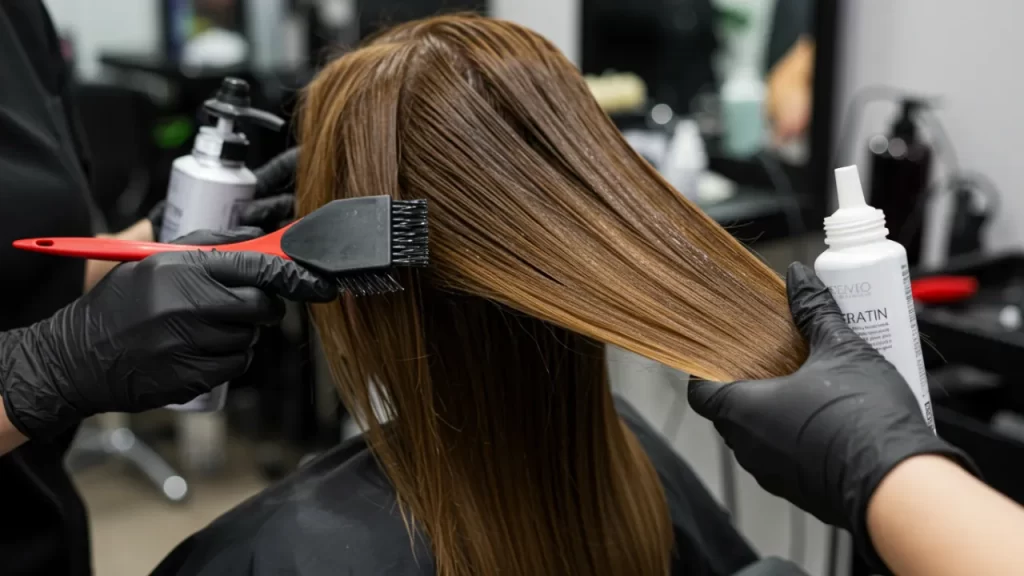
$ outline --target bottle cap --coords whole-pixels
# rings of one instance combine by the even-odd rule
[[[824,225],[826,236],[825,242],[829,245],[859,245],[885,239],[888,233],[882,211],[872,207],[866,203],[857,168],[855,165],[835,169],[835,174],[839,208],[830,216],[825,218]]]
[[[838,198],[838,208],[845,209],[866,206],[862,187],[857,167],[854,165],[843,167],[835,170]]]
[[[285,121],[273,114],[250,107],[249,85],[245,80],[229,77],[224,79],[215,97],[207,100],[203,103],[202,110],[208,115],[220,119],[225,119],[234,122],[249,122],[278,132],[285,126]]]

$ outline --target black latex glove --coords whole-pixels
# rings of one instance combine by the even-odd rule
[[[279,154],[255,171],[257,179],[255,198],[264,198],[284,194],[294,194],[295,176],[298,159],[298,147],[293,147]]]
[[[295,174],[298,157],[298,148],[294,147],[275,157],[254,172],[257,179],[254,199],[243,204],[239,210],[239,226],[259,228],[268,233],[278,230],[294,218],[295,198],[294,194]],[[166,204],[166,200],[162,200],[146,215],[153,225],[154,236],[158,238]]]
[[[304,301],[328,301],[336,297],[335,283],[319,277],[288,260],[255,253],[193,251],[153,255],[140,262],[122,264],[109,273],[93,290],[46,320],[25,328],[0,333],[0,390],[9,420],[28,438],[50,437],[81,419],[102,412],[135,412],[186,402],[217,385],[245,373],[260,326],[277,323],[285,310],[277,296]],[[241,241],[258,236],[261,231],[251,230],[217,234],[202,231],[182,238],[180,243],[205,244]]]
[[[295,198],[293,194],[282,194],[263,198],[258,198],[244,204],[239,209],[239,221],[242,225],[258,227],[267,233],[276,231],[294,219],[295,205]]]
[[[964,453],[934,435],[924,418],[913,392],[895,368],[847,326],[830,292],[808,267],[793,263],[787,274],[788,293],[793,320],[810,345],[810,356],[795,374],[775,379],[721,384],[697,380],[689,386],[689,400],[694,410],[712,421],[743,467],[769,492],[784,498],[826,522],[852,531],[858,548],[877,569],[884,567],[873,549],[865,524],[868,501],[885,475],[903,460],[919,454],[945,454],[973,472],[973,465]]]
[[[160,200],[149,212],[146,217],[151,223],[153,231],[153,238],[159,239],[166,206],[166,200]]]
[[[267,232],[275,231],[294,218],[295,198],[295,175],[298,158],[298,148],[294,147],[275,157],[255,171],[257,182],[254,200],[242,206],[239,213],[240,225],[259,227]]]

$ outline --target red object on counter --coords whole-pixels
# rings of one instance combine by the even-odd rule
[[[975,277],[967,276],[950,276],[934,276],[917,279],[911,282],[912,294],[916,301],[926,304],[950,304],[964,301],[974,296],[978,290],[978,282]]]

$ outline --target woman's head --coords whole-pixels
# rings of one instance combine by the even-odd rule
[[[591,96],[577,70],[548,41],[515,23],[455,15],[401,25],[327,65],[307,89],[302,112],[298,203],[302,215],[336,198],[388,194],[398,199],[425,198],[429,201],[431,268],[403,274],[404,293],[356,300],[350,297],[313,310],[321,336],[348,407],[366,418],[370,443],[412,517],[430,536],[441,573],[658,573],[667,570],[671,533],[661,489],[646,457],[616,417],[604,371],[602,342],[610,342],[697,375],[720,380],[781,375],[799,366],[804,347],[790,321],[782,281],[675,190],[633,152]],[[382,411],[393,422],[384,428],[372,416],[371,383]]]

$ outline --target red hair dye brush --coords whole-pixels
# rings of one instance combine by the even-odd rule
[[[423,267],[429,263],[427,213],[427,200],[394,201],[389,195],[335,200],[277,232],[247,241],[222,245],[198,246],[97,238],[37,238],[14,241],[14,248],[46,254],[112,261],[137,261],[155,253],[178,251],[236,251],[257,252],[292,260],[312,270],[336,279],[340,289],[359,295],[388,293],[401,290],[401,286],[391,273],[393,267]]]

